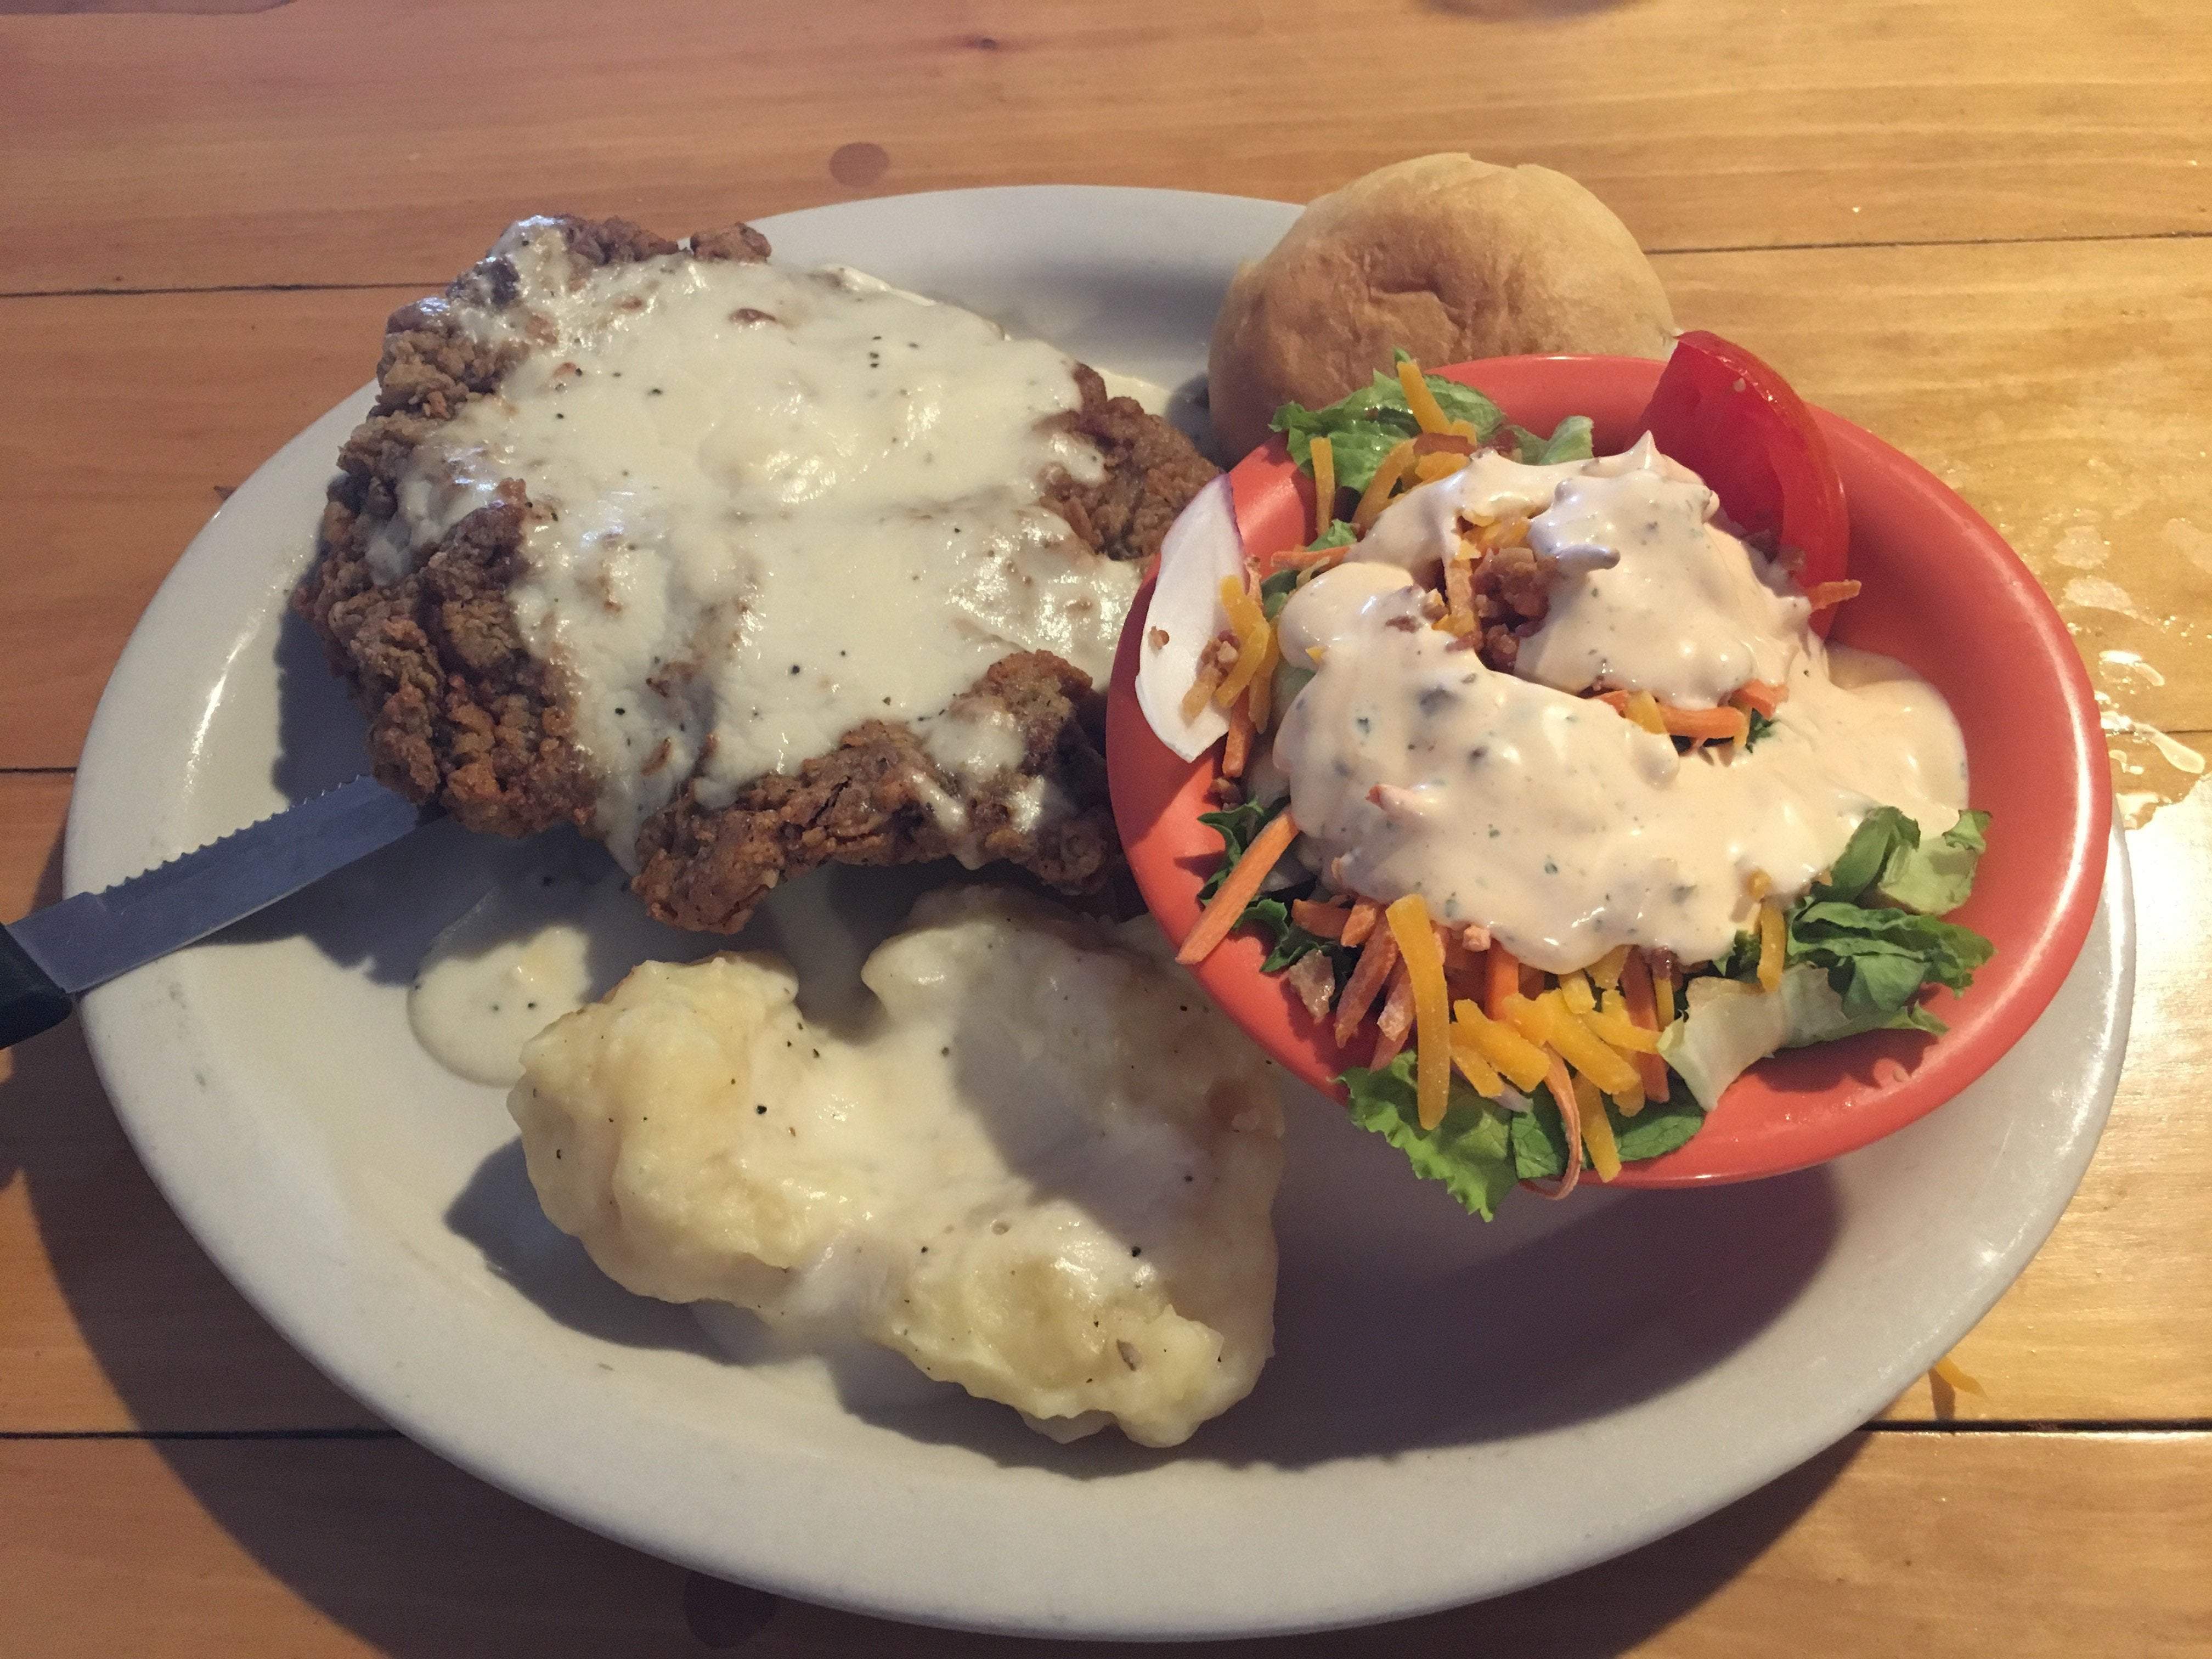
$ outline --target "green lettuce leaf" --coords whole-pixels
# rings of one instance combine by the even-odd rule
[[[1333,519],[1328,530],[1307,544],[1307,550],[1311,550],[1350,545],[1358,540],[1358,532],[1351,523],[1340,519]]]
[[[1970,896],[1978,860],[1986,848],[1987,812],[1967,811],[1932,845],[1921,844],[1916,830],[1911,842],[1893,849],[1874,885],[1877,896],[1887,904],[1928,916],[1942,915],[1961,906]]]
[[[1319,435],[1329,438],[1338,486],[1364,490],[1384,456],[1398,443],[1419,431],[1395,374],[1377,371],[1370,385],[1322,410],[1309,410],[1294,402],[1282,404],[1270,422],[1273,429],[1284,433],[1292,461],[1310,471],[1311,440]],[[1423,379],[1447,418],[1469,422],[1485,440],[1502,424],[1502,411],[1480,392],[1431,374]],[[1400,349],[1394,354],[1394,361],[1406,361],[1410,355]]]
[[[1776,994],[1765,995],[1736,981],[1709,976],[1691,981],[1686,989],[1686,1012],[1660,1035],[1659,1052],[1698,1102],[1710,1110],[1736,1077],[1757,1061],[1784,1048],[1810,1046],[1874,1030],[1907,1029],[1941,1033],[1944,1025],[1914,1002],[1852,1014],[1822,969],[1808,966],[1785,969]]]
[[[1328,951],[1334,958],[1342,948],[1292,923],[1285,895],[1263,892],[1247,903],[1237,925],[1255,927],[1267,937],[1270,946],[1262,971],[1279,972],[1316,950]],[[1224,860],[1200,887],[1200,902],[1211,897],[1248,851],[1253,839],[1288,804],[1286,797],[1271,803],[1247,801],[1231,808],[1199,815],[1199,821],[1213,828],[1224,837]]]
[[[1743,746],[1747,752],[1771,732],[1775,723],[1773,719],[1754,709],[1748,710],[1748,731]]]
[[[1277,572],[1262,580],[1259,588],[1263,613],[1271,622],[1277,617],[1296,588],[1299,572],[1292,569]]]
[[[1605,1105],[1623,1163],[1643,1161],[1674,1150],[1690,1140],[1702,1127],[1706,1113],[1677,1090],[1668,1102],[1650,1102],[1634,1117],[1623,1116],[1609,1101]],[[1522,1179],[1557,1179],[1565,1170],[1565,1142],[1563,1121],[1549,1090],[1540,1085],[1531,1097],[1531,1110],[1514,1115],[1510,1128],[1516,1171]]]
[[[1406,1156],[1417,1177],[1441,1182],[1464,1208],[1486,1220],[1520,1177],[1507,1118],[1513,1115],[1479,1096],[1455,1073],[1445,1116],[1433,1131],[1419,1127],[1413,1053],[1401,1054],[1385,1069],[1349,1068],[1340,1077],[1350,1096],[1350,1114],[1356,1123],[1382,1136]]]
[[[1593,459],[1593,423],[1588,416],[1571,416],[1564,418],[1548,439],[1516,424],[1510,428],[1516,441],[1518,459],[1526,465],[1548,465]]]

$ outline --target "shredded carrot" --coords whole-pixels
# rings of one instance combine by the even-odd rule
[[[1533,998],[1542,994],[1547,988],[1547,975],[1543,971],[1523,963],[1520,969],[1520,994],[1526,998]]]
[[[1405,359],[1396,365],[1396,374],[1411,412],[1423,433],[1444,434],[1450,432],[1451,423],[1426,384],[1419,362]]]
[[[1228,712],[1229,727],[1224,744],[1220,775],[1230,779],[1242,778],[1255,733],[1248,699],[1237,701]]]
[[[1550,1061],[1545,1051],[1504,1022],[1490,1019],[1472,1000],[1462,1000],[1455,1004],[1454,1041],[1472,1045],[1482,1056],[1525,1093],[1542,1083]]]
[[[1298,831],[1287,806],[1269,821],[1251,842],[1242,859],[1215,892],[1176,954],[1176,961],[1187,967],[1202,960],[1226,938]]]
[[[1419,894],[1407,894],[1391,903],[1385,916],[1399,945],[1401,963],[1408,979],[1416,1027],[1417,1051],[1417,1098],[1420,1127],[1433,1130],[1442,1121],[1447,1106],[1451,1065],[1449,1040],[1449,992],[1445,982],[1443,955],[1425,902]]]
[[[1579,1103],[1565,1062],[1556,1055],[1551,1055],[1546,1082],[1561,1117],[1565,1143],[1564,1171],[1558,1182],[1548,1184],[1534,1182],[1524,1183],[1531,1191],[1548,1199],[1563,1200],[1574,1190],[1579,1181],[1582,1164],[1583,1135]]]
[[[1659,1028],[1653,978],[1648,960],[1641,950],[1632,951],[1623,966],[1620,982],[1624,1005],[1629,1018],[1640,1028],[1656,1031]],[[1636,1055],[1633,1060],[1647,1099],[1664,1102],[1669,1098],[1670,1085],[1665,1062],[1656,1053]]]
[[[1389,499],[1390,494],[1412,463],[1413,457],[1413,441],[1409,439],[1402,441],[1385,455],[1361,496],[1352,521],[1356,530],[1363,534],[1370,528]]]
[[[1347,907],[1308,900],[1294,900],[1290,906],[1290,915],[1293,924],[1318,937],[1331,939],[1340,939],[1343,937],[1350,914]]]
[[[1316,508],[1313,539],[1317,540],[1326,535],[1334,517],[1335,477],[1332,441],[1327,438],[1316,436],[1311,441],[1310,459],[1316,490]]]
[[[1583,1144],[1589,1153],[1593,1172],[1601,1182],[1608,1182],[1620,1174],[1620,1162],[1618,1147],[1598,1088],[1585,1077],[1573,1079]]]
[[[1379,926],[1372,930],[1338,1000],[1334,1033],[1339,1045],[1346,1044],[1364,1018],[1396,963],[1399,948],[1390,929]]]
[[[1759,955],[1757,973],[1761,991],[1770,994],[1778,990],[1783,973],[1786,934],[1783,911],[1771,902],[1762,902],[1759,919]]]
[[[1731,701],[1737,706],[1753,710],[1771,720],[1774,717],[1787,696],[1787,684],[1778,684],[1755,680],[1748,680],[1734,693]]]
[[[1506,998],[1518,994],[1520,985],[1520,965],[1510,951],[1498,941],[1493,939],[1487,952],[1486,984],[1484,998],[1484,1012],[1493,1020],[1504,1018],[1503,1005]]]
[[[1740,742],[1748,735],[1748,719],[1742,710],[1735,708],[1686,709],[1661,705],[1661,715],[1666,730],[1670,735],[1717,742]]]
[[[1358,897],[1352,904],[1340,941],[1347,946],[1358,946],[1364,944],[1381,920],[1382,908],[1374,901]]]
[[[1814,612],[1838,605],[1858,595],[1863,586],[1857,580],[1846,580],[1820,583],[1806,591]]]

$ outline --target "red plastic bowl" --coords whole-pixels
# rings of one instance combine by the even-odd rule
[[[1835,638],[1905,660],[1942,690],[1965,732],[1972,803],[1994,815],[1974,896],[1958,918],[1992,939],[1996,953],[1963,998],[1938,992],[1933,1007],[1952,1027],[1942,1037],[1878,1033],[1768,1059],[1736,1082],[1692,1142],[1667,1156],[1626,1167],[1614,1186],[1669,1187],[1779,1175],[1852,1152],[1917,1120],[1961,1090],[1998,1060],[2047,1006],[2084,944],[2101,887],[2112,810],[2106,759],[2089,680],[2062,622],[2035,580],[1991,526],[1929,472],[1864,430],[1816,410],[1845,483],[1851,517],[1850,572],[1865,591],[1839,613]],[[1159,742],[1139,711],[1133,687],[1148,584],[1121,638],[1109,701],[1108,758],[1114,810],[1131,866],[1148,904],[1171,939],[1181,940],[1199,915],[1198,888],[1219,860],[1219,836],[1197,821],[1218,770],[1218,752],[1186,763]],[[1627,447],[1662,368],[1658,362],[1613,356],[1498,358],[1437,371],[1486,392],[1517,423],[1544,430],[1571,413],[1591,416],[1600,453]],[[1262,975],[1260,942],[1241,930],[1196,969],[1207,993],[1291,1071],[1332,1095],[1347,1056],[1276,976]],[[1238,521],[1249,555],[1261,556],[1300,543],[1311,520],[1311,483],[1276,442],[1247,458],[1231,475]]]

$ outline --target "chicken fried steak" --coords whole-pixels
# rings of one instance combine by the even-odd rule
[[[377,775],[415,799],[437,799],[471,829],[516,836],[570,822],[608,844],[656,915],[689,927],[734,931],[777,882],[828,861],[884,864],[942,857],[1010,861],[1071,893],[1097,888],[1120,859],[1103,781],[1100,689],[1145,557],[1212,469],[1181,434],[1055,349],[842,268],[805,272],[769,264],[766,239],[745,226],[675,244],[627,223],[526,220],[443,295],[401,308],[388,325],[375,408],[343,447],[322,526],[320,558],[295,599],[368,714]]]

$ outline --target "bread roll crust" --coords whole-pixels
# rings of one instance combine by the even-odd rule
[[[1218,452],[1226,459],[1264,442],[1273,410],[1288,399],[1319,407],[1365,384],[1401,345],[1427,365],[1533,352],[1587,352],[1662,357],[1670,350],[1676,326],[1657,275],[1624,224],[1590,192],[1567,176],[1538,166],[1498,167],[1462,154],[1435,154],[1384,167],[1314,201],[1271,252],[1238,270],[1217,319],[1210,351],[1211,409]]]

